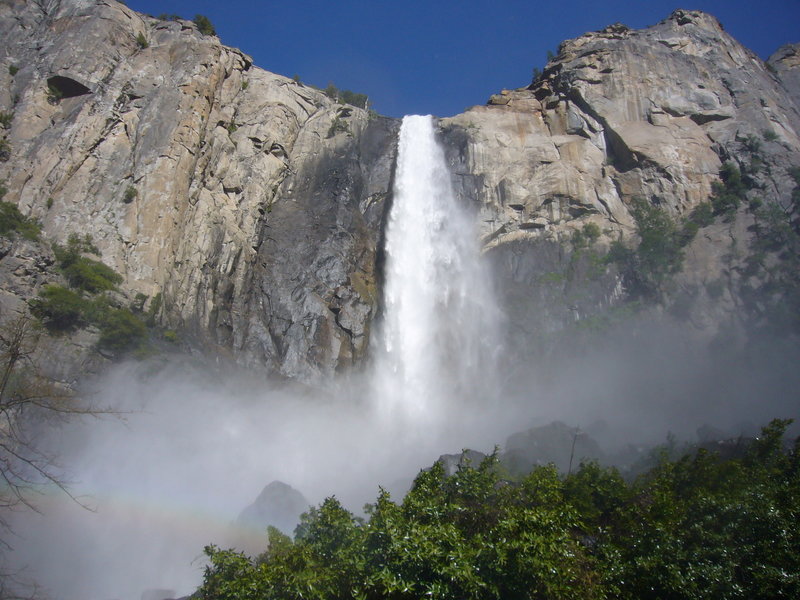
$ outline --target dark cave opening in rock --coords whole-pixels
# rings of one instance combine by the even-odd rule
[[[61,98],[69,98],[89,94],[92,92],[89,88],[77,81],[68,77],[59,75],[48,78],[48,87],[59,92]]]

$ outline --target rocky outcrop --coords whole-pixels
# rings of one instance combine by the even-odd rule
[[[309,509],[310,504],[298,490],[280,481],[273,481],[265,487],[253,503],[243,510],[237,520],[237,524],[263,533],[269,525],[275,527],[287,534],[291,535],[300,520],[300,515]]]
[[[536,465],[554,464],[561,472],[567,472],[584,462],[592,460],[601,460],[605,457],[597,442],[585,432],[573,427],[569,427],[561,422],[554,422],[548,425],[537,427],[514,434],[508,438],[502,458],[502,463],[513,473],[526,474]]]
[[[751,177],[752,197],[789,209],[794,183],[788,170],[800,164],[800,113],[797,108],[795,46],[784,47],[767,65],[725,33],[715,18],[701,12],[679,10],[658,25],[639,32],[618,24],[565,42],[540,76],[526,89],[504,90],[482,105],[440,122],[458,190],[474,206],[482,224],[484,247],[493,261],[501,295],[513,325],[511,334],[529,336],[560,330],[615,305],[626,293],[616,271],[598,259],[617,238],[636,240],[631,208],[634,199],[643,198],[678,220],[709,199],[723,163],[730,161]],[[754,215],[742,206],[736,216],[703,228],[685,252],[686,261],[676,289],[691,290],[690,319],[706,339],[714,338],[741,307],[732,291],[709,296],[703,289],[712,284],[735,291],[754,226]],[[595,261],[581,250],[587,224],[600,234],[590,245]]]
[[[41,221],[46,239],[63,242],[71,232],[90,232],[105,261],[124,276],[123,292],[163,298],[157,320],[200,347],[232,356],[241,364],[266,365],[273,373],[312,381],[358,362],[365,350],[376,302],[375,259],[383,209],[389,190],[396,124],[353,107],[338,104],[316,90],[253,66],[250,57],[198,32],[190,21],[163,21],[136,13],[113,0],[67,0],[58,2],[5,2],[0,5],[0,110],[14,114],[7,132],[8,160],[0,165],[0,179],[6,179],[6,200],[16,203],[22,212]]]
[[[767,66],[777,77],[794,101],[796,105],[800,102],[800,44],[787,44],[778,49],[767,61]]]

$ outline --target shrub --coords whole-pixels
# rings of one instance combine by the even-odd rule
[[[0,111],[0,126],[6,129],[10,128],[11,122],[14,116],[14,111]]]
[[[149,47],[149,43],[146,38],[143,32],[139,32],[136,37],[136,42],[140,49],[145,49]]]
[[[746,150],[752,154],[756,154],[760,151],[761,145],[761,141],[754,135],[750,134],[745,137],[742,142]]]
[[[8,70],[9,74],[13,77],[14,76],[18,73],[19,69],[19,67],[15,65],[11,64],[13,65],[9,65]]]
[[[125,191],[123,197],[123,201],[127,204],[132,202],[138,195],[138,190],[132,186],[128,186]]]
[[[194,24],[197,26],[199,32],[204,35],[211,36],[215,36],[216,32],[214,27],[211,22],[206,16],[200,14],[196,14],[193,20]]]
[[[640,243],[637,249],[637,253],[641,267],[650,279],[657,282],[663,281],[666,276],[680,270],[683,256],[679,239],[679,232],[675,222],[666,211],[644,200],[640,199],[633,202],[632,212],[640,239]]]
[[[115,290],[123,280],[122,276],[108,266],[99,261],[80,256],[68,265],[61,268],[70,285],[76,288],[93,294],[105,291]]]
[[[11,155],[11,148],[10,144],[6,138],[2,138],[4,139],[0,139],[0,162],[6,162],[10,159]]]
[[[582,229],[583,236],[588,240],[588,243],[592,244],[598,240],[601,234],[601,231],[598,225],[594,223],[585,223]]]
[[[341,132],[345,133],[349,132],[349,128],[347,122],[343,119],[337,116],[333,121],[327,133],[327,138],[333,138],[337,133]]]
[[[41,227],[36,221],[23,215],[19,210],[17,206],[9,202],[4,201],[0,201],[0,235],[7,236],[17,234],[21,235],[23,238],[34,241],[38,239],[41,232]],[[3,186],[3,194],[0,194],[0,199],[5,192]]]
[[[446,478],[441,463],[419,473],[406,497],[398,504],[382,489],[375,503],[366,507],[367,521],[357,518],[332,497],[304,515],[293,540],[270,527],[267,551],[254,560],[237,551],[206,547],[209,562],[197,598],[204,600],[254,600],[264,598],[391,598],[401,600],[416,598],[633,599],[792,598],[800,592],[800,532],[796,520],[799,492],[800,443],[788,451],[783,439],[789,421],[775,420],[729,461],[702,449],[672,459],[669,447],[657,454],[657,464],[633,482],[626,481],[617,470],[586,462],[564,478],[552,467],[537,467],[519,482],[502,481],[492,456],[475,468],[461,466],[455,475]]]
[[[40,292],[38,297],[29,301],[31,312],[34,316],[44,322],[46,326],[52,330],[61,331],[71,329],[85,322],[85,314],[89,306],[89,302],[77,292],[59,285],[47,285]]]
[[[147,337],[147,331],[144,323],[129,310],[124,308],[108,308],[98,311],[97,322],[100,329],[99,347],[115,352],[124,352],[140,348]]]
[[[180,15],[175,14],[163,13],[162,13],[157,16],[157,20],[158,19],[162,21],[177,21],[181,19]]]
[[[330,81],[324,91],[325,95],[334,100],[337,100],[339,92],[335,85]]]
[[[729,162],[724,164],[720,172],[721,182],[715,182],[712,186],[712,195],[710,199],[714,215],[723,215],[726,221],[731,219],[745,197],[747,189],[742,180],[740,171],[731,163]]]
[[[76,234],[71,234],[66,247],[55,244],[53,249],[61,271],[71,286],[80,290],[93,294],[105,291],[115,290],[118,284],[123,281],[123,277],[110,267],[99,261],[85,257],[83,253],[100,254],[88,233],[84,238]]]
[[[762,132],[762,136],[764,140],[768,142],[775,141],[778,139],[778,135],[771,129],[766,129]]]
[[[349,90],[342,90],[339,94],[339,101],[364,109],[368,106],[369,99],[366,94],[356,93]]]
[[[89,253],[100,257],[100,252],[97,246],[93,242],[93,237],[87,233],[82,236],[76,233],[73,233],[68,236],[67,250],[71,252],[76,253]]]
[[[702,202],[695,207],[691,212],[689,216],[690,221],[697,224],[700,227],[705,227],[711,225],[714,221],[714,213],[713,208],[710,202]]]
[[[606,257],[606,261],[617,265],[628,286],[629,292],[634,296],[654,297],[659,295],[662,286],[668,277],[681,270],[683,258],[683,247],[690,241],[697,229],[695,224],[679,227],[675,220],[664,210],[642,199],[634,199],[631,206],[631,213],[635,221],[637,233],[640,239],[639,245],[635,250],[627,248],[621,240],[613,242]]]
[[[163,296],[161,292],[157,292],[153,297],[148,308],[146,317],[146,321],[147,325],[151,327],[155,326],[158,315],[161,309],[162,304],[163,300]]]

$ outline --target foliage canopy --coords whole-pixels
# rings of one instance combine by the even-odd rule
[[[520,482],[503,480],[494,455],[475,467],[461,467],[455,475],[446,478],[441,463],[419,474],[407,496],[398,504],[382,489],[375,503],[366,507],[366,519],[357,518],[332,497],[304,515],[293,539],[270,527],[268,550],[254,560],[237,551],[206,547],[210,561],[198,596],[204,600],[250,600],[276,598],[560,598],[796,598],[800,592],[800,530],[796,522],[800,503],[800,445],[788,451],[781,440],[789,421],[773,421],[739,458],[726,460],[702,450],[673,461],[663,456],[659,465],[633,482],[626,482],[615,469],[588,463],[564,478],[551,466],[536,468]]]

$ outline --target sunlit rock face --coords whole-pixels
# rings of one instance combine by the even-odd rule
[[[625,296],[613,269],[591,263],[572,240],[588,224],[596,225],[601,233],[593,249],[602,255],[614,239],[636,239],[630,206],[639,197],[665,209],[676,220],[687,216],[695,206],[709,198],[723,162],[731,161],[744,173],[755,157],[764,166],[752,175],[755,196],[788,207],[795,184],[787,170],[800,164],[800,114],[797,93],[797,47],[785,46],[767,64],[726,34],[715,18],[698,11],[678,11],[656,26],[636,32],[618,24],[562,43],[556,56],[528,88],[504,91],[491,97],[487,105],[474,107],[440,123],[458,190],[474,206],[481,223],[485,250],[492,257],[515,335],[545,335],[603,311]],[[685,303],[694,329],[706,340],[718,335],[742,307],[735,295],[752,236],[753,215],[742,208],[733,219],[703,228],[686,250],[684,269],[676,281],[692,301]],[[724,292],[712,298],[703,289],[711,282],[725,282]]]
[[[66,0],[48,3],[12,1],[0,4],[0,110],[14,114],[3,134],[10,149],[0,171],[8,189],[5,199],[42,222],[46,239],[63,242],[70,233],[91,233],[105,261],[124,276],[123,294],[163,298],[155,319],[194,349],[305,382],[320,382],[363,361],[381,294],[381,234],[389,201],[399,122],[332,101],[316,90],[254,66],[248,56],[200,33],[190,21],[163,21],[139,14],[114,1]],[[785,46],[771,58],[769,67],[725,33],[714,17],[696,11],[676,11],[668,20],[640,32],[617,25],[563,43],[558,54],[528,88],[497,93],[486,104],[438,123],[458,197],[473,207],[504,311],[513,327],[508,336],[527,349],[616,305],[627,293],[614,267],[598,263],[573,243],[573,235],[591,223],[601,232],[590,248],[601,256],[614,239],[635,239],[630,205],[637,196],[654,202],[679,219],[708,197],[724,161],[750,165],[749,135],[760,139],[759,157],[765,167],[753,175],[762,199],[788,202],[794,185],[786,169],[800,163],[797,46]],[[679,284],[691,300],[684,311],[702,338],[711,340],[741,312],[736,292],[755,218],[743,208],[733,220],[705,227],[688,248]],[[18,306],[56,276],[36,256],[49,256],[16,244],[0,262],[4,278],[3,306]],[[89,353],[91,334],[74,348]]]
[[[366,111],[336,103],[315,90],[253,66],[250,57],[200,33],[189,21],[162,21],[133,12],[119,2],[72,0],[52,3],[8,2],[0,6],[1,39],[0,110],[15,113],[6,137],[11,149],[9,160],[0,164],[0,179],[6,179],[7,199],[43,224],[45,237],[62,243],[70,233],[91,233],[104,261],[125,276],[124,293],[163,297],[158,322],[179,332],[196,347],[234,357],[239,363],[266,367],[275,374],[313,381],[358,362],[366,350],[370,321],[376,307],[375,256],[393,159],[396,124],[389,119],[370,118]],[[6,299],[13,305],[28,294]]]

